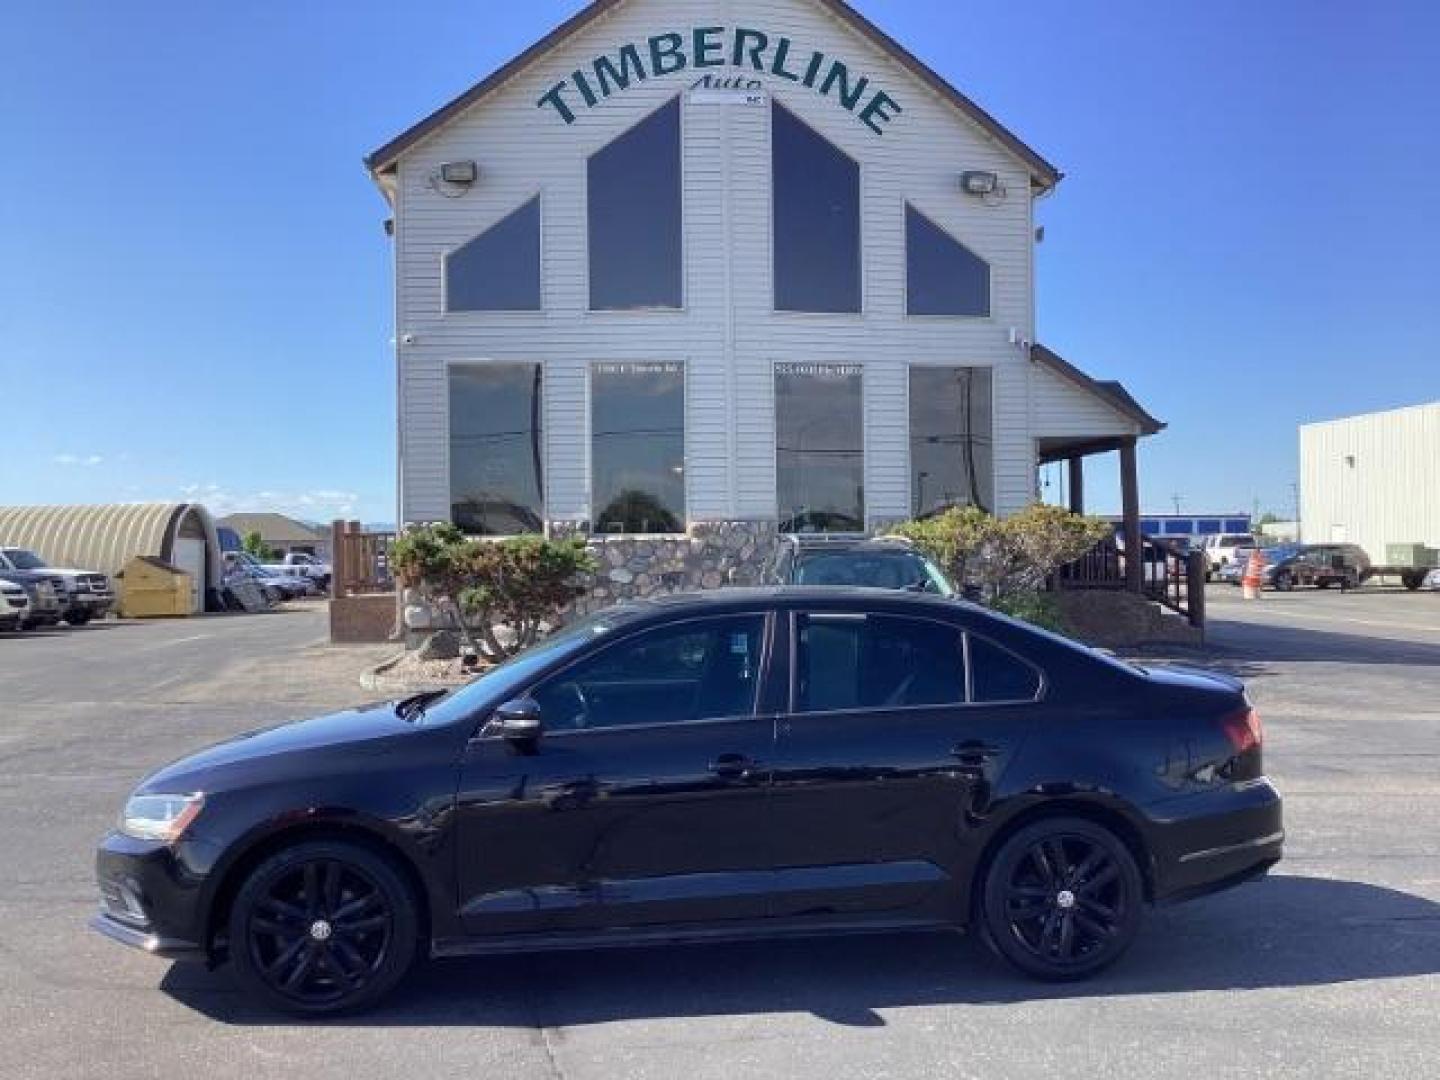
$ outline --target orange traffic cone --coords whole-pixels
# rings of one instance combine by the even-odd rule
[[[1242,581],[1244,599],[1253,600],[1261,598],[1263,581],[1264,557],[1260,550],[1256,548],[1250,555]]]

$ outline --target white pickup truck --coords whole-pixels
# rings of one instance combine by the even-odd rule
[[[29,605],[28,597],[25,589],[20,585],[8,580],[0,579],[0,631],[13,631],[22,628]]]

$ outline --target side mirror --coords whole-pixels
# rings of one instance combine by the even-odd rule
[[[509,701],[497,707],[492,715],[492,722],[495,726],[497,734],[512,744],[533,744],[541,737],[543,726],[540,705],[532,698],[526,697]]]

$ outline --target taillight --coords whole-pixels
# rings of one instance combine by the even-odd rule
[[[1263,747],[1264,734],[1262,722],[1256,710],[1252,707],[1246,707],[1222,718],[1221,725],[1237,755]]]

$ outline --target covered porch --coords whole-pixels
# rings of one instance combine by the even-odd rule
[[[1185,615],[1198,626],[1203,620],[1203,588],[1196,589],[1188,556],[1163,543],[1142,534],[1138,452],[1141,440],[1163,431],[1166,425],[1151,415],[1119,382],[1096,380],[1041,344],[1030,349],[1036,377],[1036,468],[1064,462],[1064,502],[1075,513],[1086,513],[1086,459],[1117,454],[1121,495],[1121,524],[1117,537],[1102,542],[1095,550],[1057,575],[1056,587],[1063,589],[1121,589],[1146,596]]]

